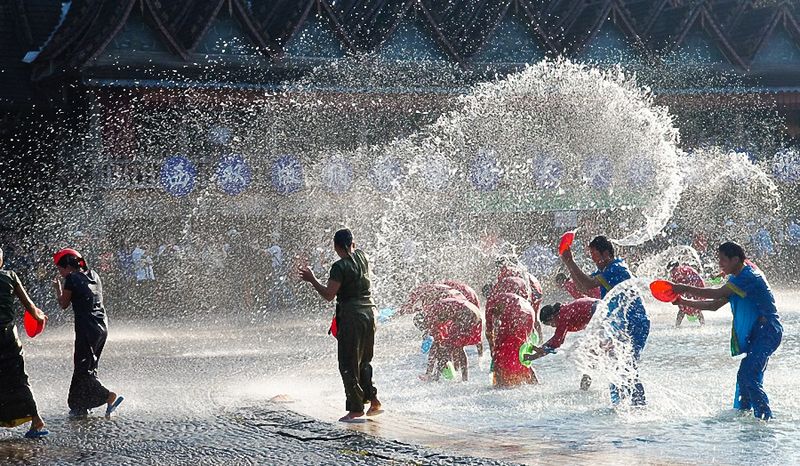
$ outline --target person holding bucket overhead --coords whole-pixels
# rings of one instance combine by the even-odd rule
[[[335,251],[340,258],[331,267],[327,285],[322,285],[308,266],[299,267],[300,278],[310,283],[319,294],[327,301],[337,300],[335,321],[337,332],[339,369],[345,390],[347,414],[339,419],[340,422],[363,422],[364,406],[369,402],[370,406],[366,413],[367,417],[383,413],[372,379],[373,372],[371,362],[373,355],[375,331],[374,304],[371,297],[369,264],[366,254],[355,247],[350,229],[341,229],[336,232],[333,239]]]
[[[86,262],[78,252],[73,249],[63,249],[54,255],[54,260],[60,276],[53,279],[55,296],[62,309],[66,309],[71,305],[75,316],[74,325],[75,330],[74,369],[68,397],[69,417],[82,417],[88,415],[89,410],[105,404],[107,418],[113,413],[124,399],[102,385],[97,376],[99,361],[107,339],[107,318],[103,302],[102,284],[99,275],[93,270],[89,269]]]
[[[633,406],[646,406],[645,389],[639,378],[638,364],[649,335],[650,321],[641,298],[635,290],[631,290],[631,295],[624,293],[615,294],[614,288],[631,279],[632,275],[624,260],[615,256],[613,244],[604,236],[596,236],[589,244],[588,250],[591,259],[597,267],[597,271],[588,276],[575,262],[567,241],[565,248],[563,239],[559,251],[562,262],[566,265],[571,277],[585,294],[598,287],[604,300],[609,293],[613,294],[608,303],[607,315],[617,333],[616,338],[630,343],[632,351],[631,359],[620,372],[627,381],[621,386],[609,385],[612,404],[617,405],[628,397]]]
[[[45,423],[39,415],[37,406],[25,371],[22,348],[14,321],[16,314],[15,297],[19,299],[27,313],[40,325],[38,329],[40,332],[47,318],[39,308],[33,303],[15,272],[6,270],[0,270],[0,426],[9,428],[30,422],[30,428],[24,436],[28,438],[38,438],[48,434]],[[3,253],[0,249],[0,267],[3,262]]]

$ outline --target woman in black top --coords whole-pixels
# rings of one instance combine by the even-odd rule
[[[70,416],[75,417],[86,416],[91,409],[107,403],[106,416],[110,416],[124,398],[105,388],[97,378],[98,363],[107,337],[107,320],[103,304],[102,287],[99,275],[88,268],[84,259],[75,250],[62,250],[53,257],[60,275],[64,279],[63,284],[56,276],[54,283],[56,297],[63,310],[72,305],[75,318],[74,370],[68,397],[68,405],[70,409]]]
[[[45,424],[40,416],[25,372],[22,348],[14,321],[16,313],[15,297],[19,299],[28,313],[38,322],[44,322],[47,318],[31,300],[15,272],[0,269],[0,427],[14,427],[29,421],[31,422],[30,430],[24,435],[29,438],[37,438],[48,434]],[[3,262],[3,253],[0,249],[0,267]]]
[[[347,414],[338,420],[342,422],[359,422],[363,421],[365,403],[371,403],[366,415],[371,416],[382,413],[381,404],[377,397],[377,391],[372,382],[372,371],[371,362],[373,354],[375,330],[374,312],[375,306],[371,298],[369,265],[366,255],[354,246],[352,233],[347,228],[336,232],[334,238],[334,248],[340,259],[332,265],[327,285],[322,286],[308,266],[299,267],[301,280],[310,282],[317,292],[327,301],[337,298],[336,313],[339,369],[345,389]]]

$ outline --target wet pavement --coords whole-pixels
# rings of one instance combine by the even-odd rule
[[[96,409],[87,419],[67,419],[66,396],[71,373],[73,336],[71,323],[49,326],[42,335],[32,340],[22,336],[27,369],[39,408],[52,434],[37,441],[22,438],[27,426],[0,430],[0,464],[39,465],[66,464],[240,465],[259,464],[315,465],[320,464],[447,464],[498,465],[506,463],[423,447],[381,436],[380,417],[355,426],[336,423],[340,408],[326,401],[318,402],[314,418],[293,411],[293,405],[301,401],[296,394],[279,396],[287,403],[269,401],[279,393],[270,384],[290,373],[307,372],[309,379],[340,389],[336,374],[334,345],[321,326],[317,330],[309,321],[268,324],[249,320],[204,318],[193,320],[165,319],[160,322],[111,321],[109,341],[101,359],[99,375],[105,386],[127,397],[111,420],[103,417],[104,409]],[[308,344],[298,351],[297,340]],[[323,380],[317,373],[328,374]]]
[[[653,326],[642,371],[648,387],[648,408],[638,413],[609,408],[607,387],[599,380],[587,393],[576,389],[580,374],[566,350],[536,367],[543,384],[499,391],[489,386],[488,359],[469,349],[470,382],[422,383],[416,376],[425,369],[425,355],[420,352],[420,336],[408,317],[379,326],[374,365],[379,396],[388,412],[363,424],[345,425],[335,422],[344,412],[344,394],[337,368],[335,340],[326,333],[330,318],[327,310],[311,310],[302,315],[268,314],[246,319],[228,313],[184,318],[112,319],[109,339],[101,359],[99,375],[105,386],[127,397],[111,421],[98,416],[80,421],[67,420],[66,398],[72,370],[73,331],[70,322],[49,324],[44,333],[32,340],[22,336],[27,369],[40,411],[52,434],[41,442],[22,439],[26,427],[0,430],[0,464],[293,464],[742,464],[759,457],[758,464],[799,464],[800,405],[795,394],[800,312],[788,304],[782,318],[787,332],[782,346],[771,362],[765,381],[778,418],[766,425],[730,412],[731,391],[738,363],[728,355],[730,317],[724,313],[707,317],[707,327],[674,328],[674,310],[667,306],[653,308]],[[785,303],[796,303],[800,294],[779,296]]]
[[[53,434],[42,440],[27,440],[18,435],[7,435],[0,439],[0,463],[11,465],[91,464],[182,465],[245,465],[268,464],[303,465],[335,464],[340,465],[413,464],[503,465],[497,461],[445,454],[392,440],[382,439],[303,416],[270,403],[256,407],[222,412],[215,416],[165,419],[134,419],[128,416],[121,416],[108,420],[100,416],[79,420],[54,419],[48,423]]]

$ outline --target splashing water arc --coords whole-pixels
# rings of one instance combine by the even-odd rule
[[[436,210],[432,220],[451,235],[438,245],[440,251],[427,254],[431,267],[462,277],[479,264],[463,259],[463,254],[445,254],[443,250],[468,250],[475,245],[444,222],[449,212],[500,212],[592,209],[608,212],[590,226],[593,233],[603,232],[622,245],[641,244],[660,232],[670,218],[680,198],[682,186],[677,144],[678,134],[666,109],[654,105],[649,91],[636,86],[635,79],[619,70],[602,71],[566,61],[543,61],[503,80],[477,86],[459,99],[460,108],[442,116],[428,128],[382,147],[361,148],[357,151],[381,153],[408,163],[409,185],[392,199],[392,206],[383,219],[387,244],[402,244],[406,238],[427,238],[436,227],[428,216],[414,212],[414,206],[422,205]],[[455,195],[443,199],[437,191],[426,189],[425,178],[431,165],[441,166],[443,162],[450,167],[450,186]],[[381,264],[395,261],[393,257],[380,257]]]

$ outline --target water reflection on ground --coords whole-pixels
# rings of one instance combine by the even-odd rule
[[[66,398],[71,372],[72,326],[50,327],[39,338],[24,341],[27,367],[40,409],[53,434],[41,442],[20,439],[24,428],[0,431],[0,459],[14,463],[260,464],[274,462],[372,464],[385,461],[470,462],[446,453],[493,458],[508,462],[569,464],[574,462],[631,463],[735,464],[754,461],[760,464],[793,464],[800,461],[800,404],[794,382],[800,357],[800,317],[792,295],[782,294],[779,299],[786,331],[783,345],[770,363],[765,382],[778,418],[766,425],[747,417],[738,417],[730,408],[738,361],[728,357],[729,311],[710,316],[706,328],[689,325],[674,330],[674,312],[667,306],[651,308],[654,324],[641,369],[648,392],[649,407],[642,411],[611,410],[606,389],[599,380],[588,393],[577,390],[580,374],[568,357],[568,348],[537,366],[543,386],[498,391],[489,387],[488,358],[470,352],[471,380],[466,383],[451,382],[427,384],[416,379],[426,357],[419,352],[420,340],[409,319],[388,322],[379,329],[375,363],[377,384],[388,414],[361,425],[342,427],[279,411],[284,407],[323,421],[334,421],[344,410],[344,398],[335,363],[335,341],[325,333],[329,318],[320,310],[301,317],[277,314],[255,321],[227,316],[190,320],[163,319],[158,322],[112,320],[110,337],[99,373],[106,386],[127,396],[118,416],[110,421],[98,416],[80,421],[66,420]],[[361,436],[360,432],[391,439],[384,442]],[[433,450],[414,449],[407,444],[421,444]]]

